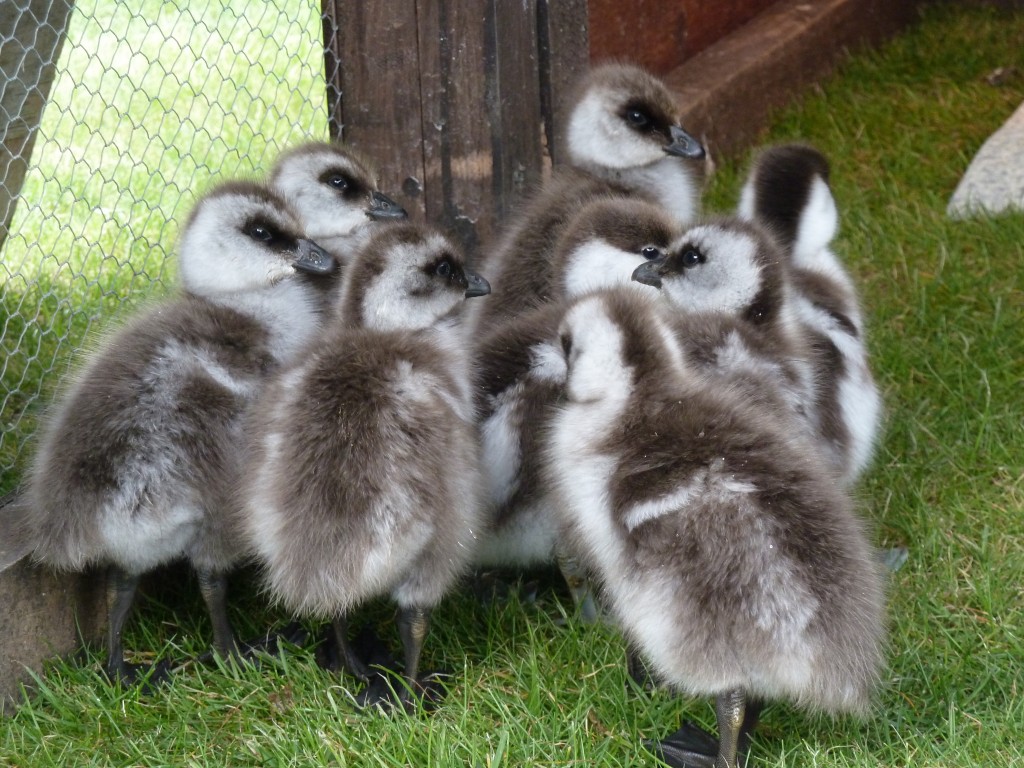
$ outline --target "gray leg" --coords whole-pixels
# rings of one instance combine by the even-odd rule
[[[427,608],[415,607],[400,607],[397,622],[403,647],[404,659],[404,675],[410,691],[416,691],[419,684],[419,664],[423,643],[429,629],[431,609]],[[409,700],[409,691],[403,691],[401,697],[404,703]]]
[[[557,556],[558,566],[569,588],[576,606],[579,610],[581,617],[585,623],[591,624],[596,622],[598,618],[598,612],[591,588],[589,577],[586,570],[573,555],[559,549]]]
[[[715,768],[738,768],[738,751],[741,734],[745,718],[746,700],[745,693],[738,689],[716,697],[716,711],[719,734],[719,751],[715,763]]]
[[[365,682],[370,679],[370,671],[364,663],[353,650],[348,640],[348,630],[347,621],[345,615],[339,615],[332,620],[331,629],[337,654],[337,665],[344,671]],[[330,665],[334,666],[333,658]]]
[[[209,613],[213,630],[213,646],[216,652],[226,658],[230,656],[237,656],[238,651],[233,630],[228,617],[227,606],[227,575],[204,569],[197,569],[197,573],[201,592]]]
[[[125,683],[134,683],[137,677],[137,668],[126,663],[123,656],[122,632],[134,601],[139,581],[139,576],[130,574],[115,565],[109,569],[107,587],[108,618],[106,674],[111,681],[119,680]]]
[[[656,690],[657,684],[647,664],[635,649],[628,647],[626,651],[627,663],[627,671],[631,680],[645,690],[652,691]],[[627,690],[630,684],[627,681]]]
[[[720,740],[692,721],[683,722],[679,730],[659,742],[646,742],[645,746],[660,757],[665,763],[674,768],[713,768],[720,751]],[[736,752],[736,764],[742,767],[746,764],[753,731],[757,724],[765,702],[758,699],[748,699],[745,704],[745,710],[737,741]]]

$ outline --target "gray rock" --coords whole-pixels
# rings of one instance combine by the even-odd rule
[[[952,218],[964,218],[976,215],[991,215],[1010,210],[1024,210],[1024,102],[1005,123],[988,138],[973,159],[948,204],[947,213]]]

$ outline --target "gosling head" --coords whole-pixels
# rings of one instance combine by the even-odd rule
[[[670,245],[682,234],[674,219],[658,206],[641,200],[626,198],[600,198],[587,204],[573,217],[555,249],[555,258],[560,264],[563,290],[569,298],[597,290],[631,284],[645,292],[655,293],[651,287],[630,281],[634,270],[642,264],[663,259],[668,253]]]
[[[568,120],[566,142],[571,165],[606,176],[609,171],[648,166],[669,155],[688,160],[702,160],[705,155],[704,147],[681,127],[675,103],[666,86],[651,74],[635,66],[615,63],[598,66],[592,69],[582,83]]]
[[[407,211],[378,189],[377,174],[371,162],[353,149],[326,142],[314,142],[298,146],[280,155],[269,174],[269,184],[289,200],[302,217],[309,235],[339,258],[344,258],[360,248],[368,237],[374,223],[400,221],[407,218]]]
[[[674,243],[664,259],[639,266],[633,273],[633,280],[660,289],[671,306],[687,312],[716,312],[725,313],[758,325],[774,322],[782,313],[785,297],[784,268],[779,251],[772,239],[760,228],[736,219],[724,219],[691,228]]]
[[[660,381],[666,382],[686,373],[690,368],[659,306],[633,293],[614,290],[591,294],[578,299],[566,312],[561,321],[558,333],[566,368],[565,394],[568,402],[578,404],[607,404],[614,410],[621,409],[640,382]]]
[[[183,288],[192,294],[211,299],[225,298],[270,288],[300,272],[327,274],[336,269],[333,258],[306,236],[300,217],[280,195],[262,184],[234,181],[216,187],[196,203],[181,235],[179,247],[179,274]]]
[[[487,295],[491,291],[488,282],[467,268],[460,251],[446,236],[429,227],[411,224],[399,224],[375,232],[348,269],[341,297],[341,315],[345,325],[385,331],[423,329],[455,314],[465,299]]]

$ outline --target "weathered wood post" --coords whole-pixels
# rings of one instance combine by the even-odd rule
[[[49,96],[74,0],[5,0],[0,6],[0,248],[2,252],[31,157],[44,107]],[[0,714],[16,697],[19,684],[28,680],[26,669],[38,669],[44,659],[74,651],[82,638],[92,639],[102,632],[104,611],[102,580],[94,574],[59,576],[23,561],[0,573],[0,704]],[[3,512],[4,499],[0,499],[0,516]]]
[[[407,208],[414,219],[431,221],[459,237],[471,256],[493,236],[496,226],[540,179],[558,150],[553,145],[567,89],[588,63],[586,0],[526,0],[512,4],[498,0],[419,0],[405,5],[324,0],[325,64],[332,135],[370,154],[381,166],[382,188]]]
[[[34,566],[27,557],[0,572],[0,667],[0,715],[18,700],[19,685],[29,682],[28,670],[39,670],[46,659],[70,654],[80,647],[82,641],[95,642],[102,636],[106,624],[105,581],[101,572],[58,574],[49,569]],[[0,498],[0,549],[10,544],[7,538],[11,533],[8,504],[13,501],[14,493]]]
[[[0,6],[0,251],[5,242],[31,156],[44,106],[48,98],[74,0],[5,0]]]

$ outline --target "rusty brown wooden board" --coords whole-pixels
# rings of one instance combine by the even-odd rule
[[[812,83],[823,79],[851,49],[864,45],[875,45],[895,34],[915,19],[918,0],[819,0],[813,4],[800,0],[779,0],[744,26],[664,76],[678,102],[685,127],[707,141],[713,154],[731,155],[757,141],[772,112],[796,99]]]
[[[545,136],[548,153],[552,164],[561,162],[564,151],[562,146],[568,102],[578,80],[589,64],[588,32],[588,0],[538,0],[538,38],[541,61],[540,72],[540,88],[546,132]]]
[[[589,0],[590,51],[592,60],[599,61],[610,59],[628,60],[657,73],[662,73],[681,63],[687,28],[684,3],[679,0],[634,0],[630,3],[619,0]]]
[[[777,0],[718,0],[712,4],[705,0],[682,0],[681,4],[684,10],[686,22],[686,33],[679,63],[690,58],[749,21],[773,4]]]
[[[329,44],[331,55],[339,59],[340,105],[336,109],[342,120],[341,140],[369,155],[380,166],[380,187],[407,209],[414,220],[425,219],[425,207],[422,187],[424,179],[419,50],[416,5],[411,3],[333,2],[337,40]]]
[[[485,9],[480,0],[420,0],[418,13],[420,34],[421,86],[426,208],[427,218],[456,236],[473,256],[481,241],[489,240],[493,228],[494,192],[491,183],[493,160],[489,125],[484,116],[486,81],[484,54]]]
[[[495,200],[495,217],[503,221],[514,208],[540,181],[543,164],[542,155],[542,123],[538,61],[536,0],[524,0],[512,3],[501,0],[486,0],[488,19],[485,35],[485,47],[487,67],[487,108],[491,122],[491,140],[494,159],[492,180]]]
[[[381,168],[382,188],[405,206],[416,219],[427,219],[450,231],[472,254],[494,238],[496,226],[540,180],[545,164],[543,131],[551,132],[569,86],[587,66],[586,0],[506,2],[502,0],[420,0],[402,7],[378,2],[358,3],[324,0],[325,67],[332,137],[340,138],[372,156]]]

